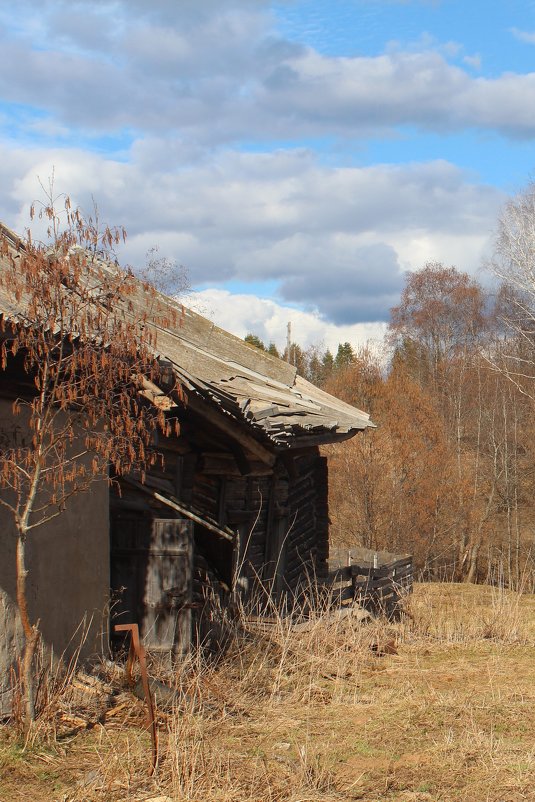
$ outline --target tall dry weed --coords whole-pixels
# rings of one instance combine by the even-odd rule
[[[491,695],[474,707],[457,686],[449,648],[447,671],[436,666],[444,645],[459,644],[459,654],[472,653],[475,640],[484,644],[475,650],[480,656],[508,644],[522,644],[527,636],[523,597],[498,588],[472,588],[465,585],[420,585],[407,603],[407,613],[398,624],[381,617],[362,621],[359,612],[337,608],[329,594],[302,595],[281,611],[264,600],[220,612],[219,630],[225,633],[226,650],[217,657],[196,649],[170,669],[169,662],[153,660],[150,673],[158,683],[157,702],[160,740],[157,773],[149,778],[150,739],[145,727],[144,705],[121,686],[122,671],[106,663],[99,675],[117,688],[110,711],[87,734],[72,741],[79,758],[74,786],[65,799],[69,802],[135,802],[163,797],[176,802],[332,802],[352,798],[347,788],[355,788],[355,798],[372,798],[373,777],[381,775],[386,789],[397,758],[384,758],[389,748],[380,735],[381,720],[394,741],[402,733],[395,749],[425,749],[429,760],[435,752],[455,768],[458,753],[472,761],[475,747],[481,771],[490,770],[482,755],[497,762],[506,748]],[[416,724],[415,747],[402,746],[413,720]],[[408,760],[394,771],[416,777],[417,769]],[[394,642],[400,654],[391,660],[384,645]],[[64,711],[70,690],[66,687],[57,702]],[[423,725],[434,733],[432,742],[421,738]],[[436,717],[444,719],[444,731],[440,730]],[[374,764],[376,754],[383,755],[383,763]],[[362,785],[370,792],[358,797]],[[334,726],[338,718],[345,723],[342,728]],[[467,726],[471,737],[461,734]]]
[[[525,615],[522,610],[523,593],[496,586],[479,587],[449,583],[421,585],[418,593],[407,598],[405,602],[406,614],[401,632],[406,637],[420,637],[448,643],[462,643],[481,640],[492,640],[506,644],[526,643],[530,636]]]

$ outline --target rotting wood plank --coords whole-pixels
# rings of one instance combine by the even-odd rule
[[[248,451],[261,461],[272,467],[275,463],[276,459],[276,455],[265,447],[250,435],[243,431],[243,427],[238,420],[234,419],[228,415],[222,414],[221,410],[215,409],[197,395],[192,393],[188,398],[188,407],[206,419],[214,426],[227,434],[236,440]]]
[[[393,568],[396,568],[398,565],[406,563],[411,565],[413,560],[412,555],[404,554],[397,559],[389,562],[388,564]]]
[[[384,577],[377,580],[370,579],[354,583],[354,587],[363,588],[370,590],[375,590],[392,584],[392,579],[388,577]]]
[[[303,453],[314,447],[328,444],[332,444],[344,441],[353,437],[358,429],[363,428],[355,426],[346,432],[335,432],[330,430],[321,435],[296,434],[293,442],[297,443],[296,448]]]
[[[226,458],[226,455],[203,455],[203,473],[207,475],[229,476],[236,478],[243,476],[239,469],[237,464],[233,457]],[[257,461],[253,461],[249,463],[249,475],[256,476],[270,476],[273,470],[264,463]]]
[[[393,576],[394,581],[399,582],[405,579],[405,578],[413,575],[412,568],[408,568],[401,572],[396,572]]]
[[[179,512],[189,519],[201,525],[205,528],[230,542],[234,542],[235,538],[235,534],[229,530],[217,526],[216,524],[195,513],[186,506],[173,499],[168,498],[157,491],[153,490],[130,478],[124,478],[125,481],[133,485],[146,494],[150,495],[158,501]]]
[[[347,567],[337,569],[329,574],[329,578],[334,582],[339,582],[350,581],[353,577],[352,570],[352,566],[345,566]]]
[[[382,611],[389,616],[399,611],[402,598],[412,591],[413,572],[412,559],[408,554],[397,558],[389,553],[390,562],[384,562],[374,569],[370,560],[376,555],[387,555],[363,549],[354,549],[359,552],[359,565],[341,566],[329,573],[329,583],[333,591],[333,599],[344,605],[346,598],[351,598],[366,608],[374,612]],[[355,555],[350,550],[349,554],[355,561]],[[342,560],[344,555],[340,553],[338,560]],[[363,560],[364,552],[368,558]]]
[[[303,554],[308,552],[315,547],[315,541],[309,533],[304,533],[298,538],[294,538],[288,546],[288,551],[289,559],[293,559],[296,557],[301,557]]]
[[[190,310],[186,310],[183,328],[180,329],[180,333],[183,338],[193,343],[197,343],[202,347],[231,363],[235,361],[240,368],[242,364],[247,368],[262,377],[267,377],[275,381],[291,385],[295,382],[296,369],[289,364],[251,347],[238,338],[219,328],[209,321]]]
[[[356,576],[360,575],[365,576],[372,576],[376,578],[382,577],[391,576],[392,573],[389,566],[383,566],[379,567],[356,565],[351,565],[352,576]]]

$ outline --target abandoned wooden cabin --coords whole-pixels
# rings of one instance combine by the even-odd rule
[[[159,295],[160,305],[176,313],[177,324],[158,330],[157,354],[170,379],[163,387],[152,387],[148,396],[180,421],[180,435],[160,439],[155,445],[165,461],[147,474],[143,485],[137,476],[120,479],[120,493],[100,483],[89,492],[73,497],[67,510],[35,537],[31,546],[29,582],[32,608],[39,611],[44,639],[62,652],[83,617],[94,616],[86,649],[94,648],[95,633],[102,631],[102,611],[111,592],[114,621],[138,621],[148,647],[163,650],[183,649],[187,644],[202,599],[203,587],[208,581],[251,597],[261,588],[265,598],[278,600],[317,578],[325,577],[328,570],[328,481],[326,461],[318,447],[346,439],[372,425],[367,414],[337,399],[305,381],[291,365],[249,345],[171,299]],[[6,525],[0,535],[5,558],[0,565],[0,599],[4,607],[4,623],[0,620],[0,665],[9,665],[19,634],[13,616],[13,544]],[[0,377],[0,430],[8,440],[17,424],[11,413],[11,400],[24,378],[10,362]],[[13,314],[13,301],[3,289],[0,295],[0,311],[6,318]],[[170,391],[177,380],[188,397],[183,407]],[[137,303],[144,304],[144,289],[140,282]]]

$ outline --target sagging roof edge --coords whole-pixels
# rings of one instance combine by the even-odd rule
[[[289,451],[337,443],[351,438],[367,428],[376,428],[375,424],[368,419],[360,425],[346,430],[338,430],[334,421],[331,428],[320,430],[301,428],[295,422],[282,431],[272,431],[259,421],[247,416],[237,403],[230,410],[223,406],[220,399],[213,389],[205,386],[200,387],[193,377],[187,376],[180,370],[177,377],[179,381],[186,389],[188,398],[186,406],[190,405],[192,409],[202,415],[206,413],[206,407],[199,409],[199,404],[206,405],[218,416],[218,420],[213,419],[214,424],[226,429],[224,421],[230,426],[243,428],[248,433],[249,447],[261,461],[267,462],[265,450],[269,449],[276,453],[284,453]],[[296,419],[297,415],[290,413],[288,417]],[[253,437],[256,444],[250,442]],[[367,414],[362,412],[363,417]],[[272,464],[272,459],[268,462]]]
[[[197,313],[184,307],[179,300],[158,294],[162,307],[185,312],[179,325],[171,327],[160,326],[155,319],[154,325],[162,339],[156,346],[155,356],[171,364],[176,377],[189,393],[194,393],[222,417],[245,430],[261,447],[283,451],[315,444],[332,443],[350,437],[367,428],[374,426],[366,413],[338,399],[313,385],[297,374],[295,367],[260,350],[252,348],[239,338],[220,328]],[[0,232],[6,236],[11,247],[19,252],[24,249],[24,242],[13,232],[1,224]],[[1,301],[8,318],[12,319],[15,311],[4,291]],[[140,280],[137,300],[143,304],[144,290]],[[117,265],[102,261],[104,269],[117,270]],[[147,388],[147,395],[155,395],[151,388]]]

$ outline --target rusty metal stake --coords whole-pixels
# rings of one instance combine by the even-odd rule
[[[114,626],[115,632],[130,632],[131,638],[129,653],[126,668],[126,672],[127,680],[130,686],[134,685],[132,674],[133,666],[136,655],[140,665],[142,683],[147,709],[147,725],[151,732],[152,748],[152,758],[150,776],[154,773],[156,769],[158,757],[158,742],[156,721],[153,702],[149,684],[146,659],[146,652],[144,647],[141,643],[139,635],[139,628],[137,623],[130,624],[118,624]]]

